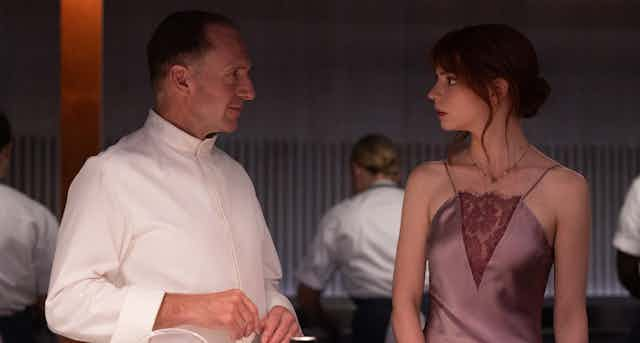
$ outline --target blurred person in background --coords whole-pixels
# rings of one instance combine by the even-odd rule
[[[353,147],[350,162],[353,195],[332,207],[322,218],[316,234],[297,274],[299,283],[297,300],[308,323],[322,328],[328,333],[330,341],[337,341],[340,334],[339,324],[321,304],[321,293],[337,272],[341,275],[345,290],[356,306],[351,325],[352,343],[385,343],[391,312],[392,281],[404,190],[399,186],[400,162],[398,152],[390,139],[383,135],[371,134],[361,138]]]
[[[44,312],[44,302],[47,292],[58,227],[58,221],[47,208],[7,185],[6,180],[11,159],[13,138],[11,126],[5,114],[0,113],[0,182],[0,335],[4,343],[35,343],[35,336],[38,331],[45,329]]]
[[[614,237],[613,244],[617,251],[617,270],[619,279],[621,283],[634,298],[640,299],[640,177],[637,177],[633,182],[628,192],[619,216],[619,223],[617,231]],[[628,340],[629,343],[635,343],[640,342],[640,313],[636,313]]]

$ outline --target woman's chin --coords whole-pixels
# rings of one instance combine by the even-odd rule
[[[447,123],[440,122],[440,126],[443,131],[449,132],[454,131],[459,131],[459,129],[451,125],[447,125]]]

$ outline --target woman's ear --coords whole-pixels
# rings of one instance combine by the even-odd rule
[[[489,90],[490,97],[492,108],[496,108],[506,100],[509,92],[509,84],[504,78],[498,78],[493,81]]]

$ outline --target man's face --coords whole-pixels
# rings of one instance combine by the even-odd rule
[[[192,124],[198,128],[194,131],[203,139],[207,134],[223,132],[227,133],[234,132],[238,126],[238,120],[245,101],[249,101],[255,99],[255,93],[249,73],[251,65],[244,43],[236,30],[228,27],[210,25],[207,29],[207,35],[209,40],[214,43],[215,48],[208,51],[198,59],[192,66],[194,70],[193,79],[193,88],[188,101]]]

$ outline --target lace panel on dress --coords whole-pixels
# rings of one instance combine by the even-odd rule
[[[462,234],[467,256],[475,282],[477,287],[479,287],[485,269],[498,244],[503,236],[507,228],[511,218],[522,196],[503,197],[494,193],[486,193],[481,195],[477,195],[469,192],[459,192],[460,199],[462,220]]]

